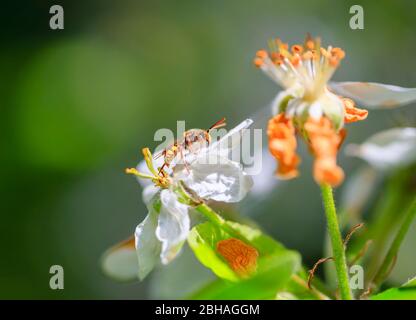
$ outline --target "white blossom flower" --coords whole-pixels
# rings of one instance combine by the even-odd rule
[[[391,108],[410,103],[416,100],[416,89],[402,88],[395,86],[374,83],[352,82],[330,83],[329,81],[339,65],[345,54],[341,48],[329,46],[323,47],[319,38],[314,39],[308,36],[303,44],[296,44],[290,47],[279,39],[270,41],[270,51],[259,50],[254,61],[255,65],[265,73],[283,89],[274,99],[272,107],[272,117],[268,124],[269,150],[278,162],[277,176],[283,179],[291,179],[297,176],[300,159],[296,152],[297,144],[296,134],[301,134],[315,158],[313,170],[314,178],[318,184],[328,184],[332,186],[338,186],[344,180],[344,172],[336,163],[337,153],[346,135],[344,124],[366,119],[369,111],[355,107],[355,103],[351,98],[371,108]]]
[[[315,120],[320,120],[323,115],[329,118],[336,129],[340,129],[344,123],[344,100],[340,97],[329,90],[327,84],[345,55],[344,51],[339,48],[334,48],[330,46],[326,48],[321,47],[320,39],[313,39],[308,37],[303,45],[293,45],[289,51],[288,45],[276,39],[272,46],[270,55],[266,50],[259,50],[256,55],[255,64],[280,86],[283,87],[284,91],[279,92],[273,103],[273,110],[275,115],[284,112],[287,118],[296,118],[298,122],[302,123],[310,117]]]
[[[223,202],[237,202],[243,199],[252,186],[252,178],[245,173],[241,164],[230,159],[230,152],[233,146],[229,142],[230,138],[234,144],[243,131],[252,124],[252,119],[247,119],[219,140],[214,142],[209,146],[200,150],[196,153],[188,153],[182,161],[175,162],[168,171],[156,169],[163,165],[163,158],[154,159],[147,148],[143,151],[145,159],[134,169],[128,169],[127,172],[136,175],[140,184],[144,187],[142,197],[148,208],[148,215],[136,228],[134,236],[138,263],[134,268],[130,268],[124,276],[129,278],[134,270],[140,279],[144,279],[153,268],[160,263],[167,264],[175,258],[180,251],[187,237],[191,227],[190,216],[193,207],[183,202],[179,190],[182,184],[192,191],[198,198]],[[106,260],[108,273],[118,273],[112,269],[120,268],[121,260],[131,263],[131,245],[128,252],[120,255],[116,247],[112,249]]]

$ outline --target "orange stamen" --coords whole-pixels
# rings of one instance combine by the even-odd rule
[[[297,168],[300,161],[300,159],[296,152],[297,143],[295,135],[295,129],[291,120],[285,117],[284,113],[282,113],[269,120],[267,133],[269,140],[269,149],[272,155],[275,157],[279,164],[278,169],[276,173],[278,177],[285,179],[290,179],[295,177],[299,174]]]
[[[331,54],[339,60],[340,60],[344,59],[345,55],[345,53],[341,48],[335,47],[336,48],[332,48],[331,53]]]
[[[325,183],[334,187],[339,185],[344,180],[344,171],[337,165],[336,160],[337,152],[345,136],[345,131],[337,133],[333,128],[330,120],[324,116],[318,120],[312,119],[313,118],[308,119],[304,126],[306,132],[309,140],[309,145],[311,150],[315,157],[314,168],[314,177],[317,183],[321,184]]]
[[[256,56],[259,58],[264,59],[268,57],[268,54],[266,50],[259,50],[256,52]]]
[[[260,58],[255,58],[253,61],[254,65],[258,68],[260,68],[264,63],[264,61]]]
[[[276,52],[272,52],[271,55],[271,59],[273,60],[277,59],[281,59],[282,55],[280,53]]]
[[[291,49],[293,53],[297,53],[299,54],[303,52],[303,47],[301,45],[295,44],[297,45],[293,45],[291,48]]]
[[[281,54],[277,52],[272,52],[271,54],[271,58],[274,64],[279,65],[281,65],[283,62],[284,56]]]

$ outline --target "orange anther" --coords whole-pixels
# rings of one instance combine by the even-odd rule
[[[339,147],[345,137],[345,131],[336,132],[333,128],[331,121],[325,117],[321,117],[318,121],[311,118],[305,123],[304,127],[307,134],[310,148],[315,157],[314,166],[314,178],[318,184],[326,183],[334,187],[339,185],[344,180],[344,171],[337,165],[336,158]]]
[[[315,47],[315,41],[311,39],[308,39],[305,44],[306,48],[310,50],[314,49]]]
[[[281,59],[282,55],[280,53],[276,52],[272,52],[271,55],[271,59],[275,60],[276,59]]]
[[[338,67],[339,63],[339,60],[333,57],[329,57],[328,60],[330,65],[335,68]]]
[[[303,52],[303,47],[301,45],[295,44],[297,45],[293,45],[291,48],[291,49],[293,53],[297,53],[299,54]]]
[[[260,58],[255,58],[253,62],[256,67],[259,68],[264,64],[264,61]]]
[[[345,52],[340,48],[336,47],[331,50],[331,54],[338,59],[341,60],[345,57]]]
[[[256,57],[263,59],[264,59],[269,56],[268,55],[268,54],[266,50],[258,50],[256,53]]]

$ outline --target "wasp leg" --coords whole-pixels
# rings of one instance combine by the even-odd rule
[[[188,175],[190,172],[189,167],[187,161],[186,163],[186,159],[183,153],[183,149],[181,147],[180,152],[181,156],[183,160],[186,171],[187,169]],[[187,138],[188,137],[185,137],[183,147],[186,151],[188,147],[188,146],[190,143]]]
[[[169,163],[165,162],[163,164],[159,169],[158,174],[161,175],[161,174],[163,175],[162,173],[164,168],[167,167],[167,168],[169,167]]]
[[[166,149],[163,150],[157,154],[155,155],[153,159],[155,160],[161,157],[161,156],[165,156],[166,154]]]
[[[186,159],[183,153],[183,149],[181,147],[180,150],[180,155],[183,162],[186,170],[189,175],[190,171],[187,161],[186,163]]]

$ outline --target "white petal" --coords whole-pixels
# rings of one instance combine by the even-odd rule
[[[188,213],[188,206],[185,205],[179,202],[177,196],[173,191],[165,189],[161,193],[160,197],[161,201],[161,205],[156,232],[156,236],[162,243],[162,250],[160,254],[160,258],[163,264],[169,263],[179,252],[188,235],[190,227],[190,221]]]
[[[252,181],[251,177],[245,174],[240,163],[233,161],[214,153],[210,153],[206,156],[202,156],[192,163],[190,167],[190,172],[183,170],[175,175],[175,179],[184,181],[186,185],[198,194],[202,198],[225,202],[237,202],[243,199],[252,186]]]
[[[320,103],[324,113],[332,122],[338,128],[342,127],[344,122],[344,108],[343,101],[336,95],[328,91],[323,95],[321,97],[317,103]]]
[[[285,100],[290,101],[290,99],[295,97],[295,92],[294,94],[293,90],[287,89],[289,90],[286,90],[279,92],[272,102],[272,114],[275,115],[276,115],[282,112],[282,104]]]
[[[137,280],[138,272],[138,267],[137,254],[136,254],[134,238],[132,238],[124,241],[114,246],[105,252],[102,258],[101,263],[104,272],[109,276],[118,280],[124,281],[133,280]]]
[[[334,82],[329,85],[336,93],[354,100],[365,107],[378,108],[392,108],[411,103],[416,101],[416,88],[405,88],[397,86],[368,82]]]
[[[282,108],[282,103],[287,99],[287,103],[292,99],[298,98],[302,97],[304,92],[304,88],[302,85],[298,84],[294,84],[289,88],[285,90],[278,93],[272,102],[272,111],[273,115],[277,115],[279,113],[283,111]]]
[[[143,221],[136,227],[135,234],[135,245],[137,254],[138,264],[138,275],[141,281],[143,280],[159,261],[159,256],[161,249],[161,244],[156,236],[157,220],[158,214],[152,203],[149,207],[149,213]]]
[[[314,102],[309,108],[309,114],[313,119],[318,120],[322,117],[323,111],[321,106],[320,103],[316,102]]]
[[[395,168],[404,166],[416,161],[416,128],[412,128],[395,128],[380,132],[374,135],[361,145],[349,145],[346,149],[347,154],[359,157],[367,161],[376,168],[383,170],[389,170]]]
[[[306,111],[309,110],[309,104],[304,102],[300,103],[296,108],[296,115],[300,117],[305,114]]]
[[[153,183],[143,188],[142,197],[143,202],[147,205],[151,202],[154,197],[160,190],[160,188],[155,186]]]

